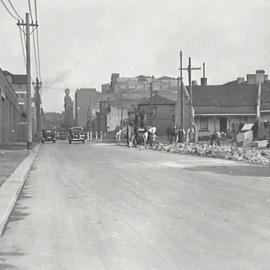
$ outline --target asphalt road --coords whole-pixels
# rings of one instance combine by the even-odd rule
[[[70,270],[109,269],[123,270],[134,269],[142,270],[157,269],[244,269],[269,269],[270,259],[270,168],[245,165],[233,162],[146,150],[131,149],[121,146],[98,144],[69,144],[62,142],[54,144],[48,143],[41,146],[40,152],[13,213],[4,235],[0,239],[0,269]]]

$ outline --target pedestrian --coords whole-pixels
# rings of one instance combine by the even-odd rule
[[[219,137],[220,137],[220,133],[215,131],[211,136],[211,138],[210,145],[214,145],[215,141],[219,147],[220,146],[220,142]]]

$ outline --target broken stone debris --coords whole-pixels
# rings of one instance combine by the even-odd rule
[[[164,145],[160,143],[149,148],[154,150],[161,151],[165,151],[174,153],[185,154],[189,154],[201,156],[206,157],[218,158],[250,163],[257,164],[270,165],[270,150],[266,150],[247,148],[242,147],[226,146],[225,145],[221,146],[217,146],[213,145],[192,143],[186,144]]]

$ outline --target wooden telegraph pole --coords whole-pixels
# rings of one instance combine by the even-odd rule
[[[153,86],[154,76],[152,76],[150,84],[150,125],[153,126]]]
[[[198,70],[202,70],[201,69],[200,67],[192,67],[191,62],[191,57],[189,57],[189,63],[187,68],[180,67],[180,73],[183,70],[187,70],[188,72],[189,86],[190,104],[190,129],[192,129],[192,126],[194,121],[193,104],[192,86],[192,71]],[[181,53],[180,51],[180,59],[182,58]],[[180,62],[182,61],[181,59]],[[183,85],[182,88],[183,90]],[[183,105],[183,103],[181,104]],[[183,106],[181,107],[183,108]],[[180,65],[181,67],[181,64]]]
[[[180,52],[180,69],[179,67],[180,73],[180,83],[181,99],[181,127],[183,131],[184,127],[184,105],[185,107],[184,102],[184,95],[183,78],[183,69],[182,60],[183,54],[181,50]]]
[[[36,85],[35,86],[35,102],[36,112],[37,130],[37,136],[38,142],[40,142],[41,132],[41,110],[40,106],[41,102],[40,92],[40,88],[42,84],[39,80],[40,79],[36,78],[36,82],[32,84]]]
[[[38,27],[38,26],[37,22],[33,24],[33,20],[30,24],[29,13],[26,13],[26,21],[24,22],[20,22],[20,20],[17,24],[26,36],[26,63],[27,83],[27,149],[31,149],[32,139],[32,106],[31,85],[31,62],[30,43],[30,36],[32,32],[30,32],[30,27]],[[24,28],[25,26],[25,30],[24,32]]]

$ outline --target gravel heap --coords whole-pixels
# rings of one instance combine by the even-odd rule
[[[206,157],[218,158],[238,161],[256,164],[270,165],[270,150],[264,150],[252,148],[242,148],[231,146],[215,146],[217,145],[212,146],[208,144],[198,144],[194,143],[186,144],[164,145],[160,143],[149,148],[154,150],[161,151],[165,151],[174,153],[185,154],[189,154]]]

